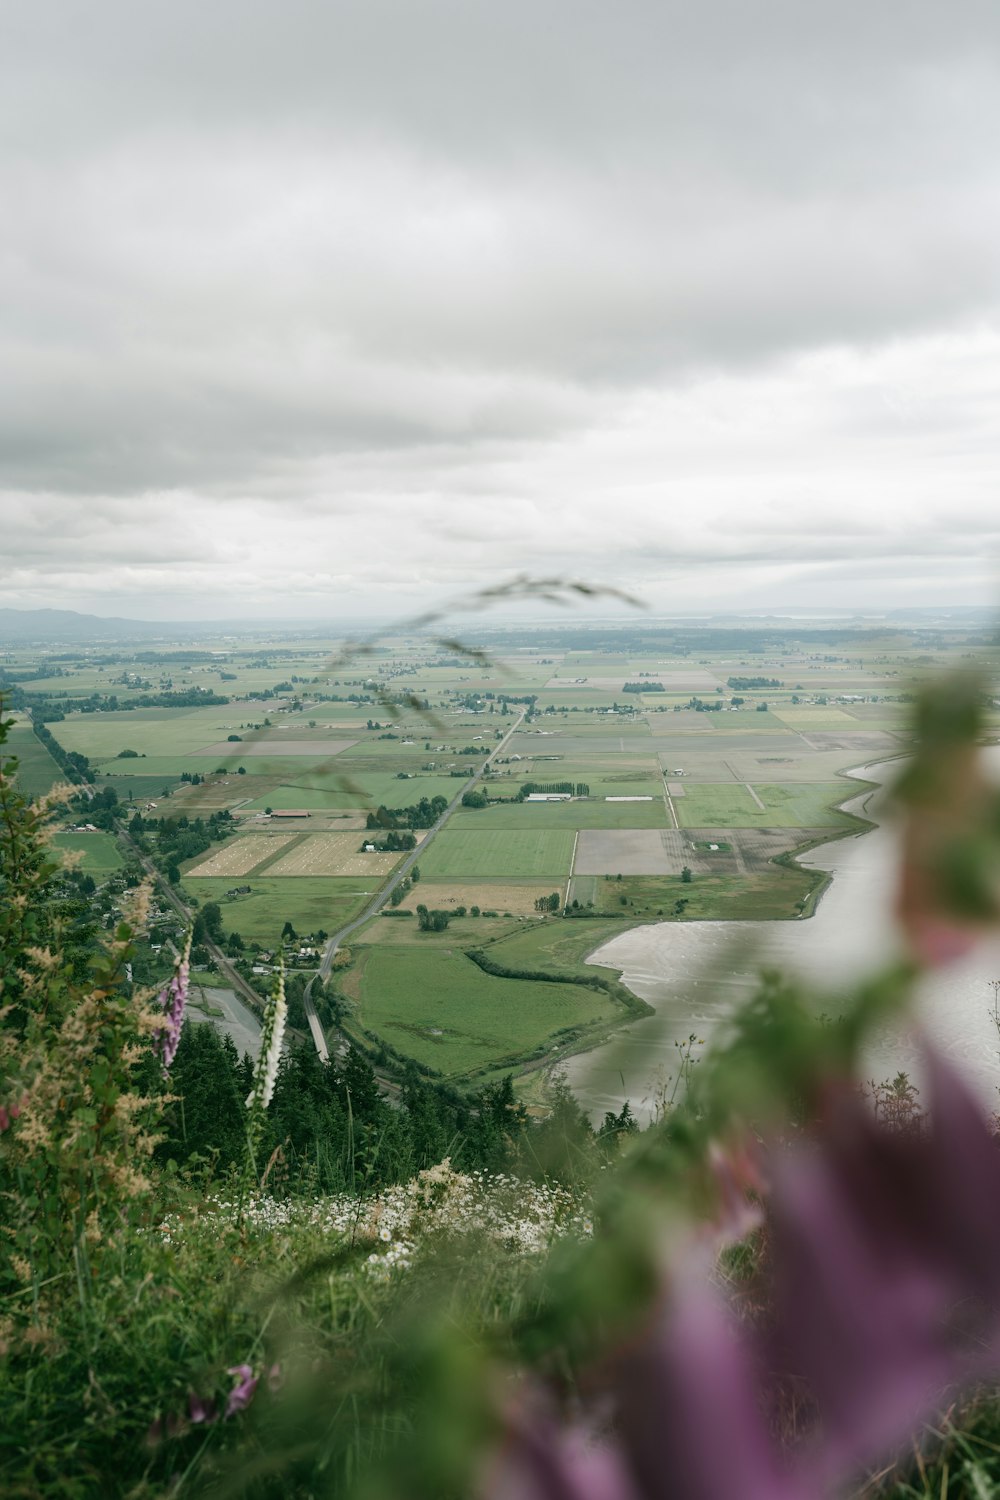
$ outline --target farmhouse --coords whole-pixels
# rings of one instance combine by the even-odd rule
[[[311,812],[307,810],[279,810],[275,809],[270,815],[272,819],[299,819],[311,817]]]

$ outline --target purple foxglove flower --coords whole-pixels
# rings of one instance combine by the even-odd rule
[[[211,1398],[204,1398],[195,1393],[190,1393],[188,1404],[188,1414],[190,1422],[194,1425],[204,1424],[209,1426],[218,1419],[218,1412],[215,1401]]]
[[[224,1413],[226,1420],[239,1411],[246,1409],[253,1398],[259,1379],[253,1375],[252,1368],[248,1363],[229,1368],[226,1373],[237,1378],[237,1383],[228,1394]]]
[[[164,1023],[156,1038],[154,1045],[159,1054],[164,1073],[168,1072],[176,1053],[180,1038],[189,991],[191,934],[189,933],[182,955],[176,960],[173,975],[158,997],[158,1001],[164,1012]]]
[[[485,1500],[641,1500],[640,1492],[634,1487],[620,1452],[610,1444],[597,1442],[579,1428],[561,1429],[551,1415],[540,1418],[514,1418],[509,1425],[506,1440],[487,1477],[482,1493]]]
[[[653,1327],[624,1361],[617,1393],[619,1404],[617,1426],[624,1455],[633,1474],[636,1494],[647,1500],[784,1500],[818,1500],[821,1491],[815,1480],[804,1474],[795,1475],[782,1465],[759,1403],[761,1375],[729,1311],[697,1270],[689,1270],[673,1281],[669,1303],[657,1313]]]
[[[823,1423],[824,1470],[833,1475],[874,1457],[899,1440],[935,1406],[950,1383],[997,1367],[1000,1347],[1000,1154],[980,1113],[951,1069],[940,1058],[927,1054],[932,1100],[932,1128],[926,1136],[892,1133],[880,1128],[856,1093],[839,1095],[815,1147],[790,1152],[774,1164],[771,1216],[774,1229],[777,1360],[804,1376],[817,1400]],[[994,1305],[984,1315],[978,1351],[959,1335],[954,1310],[972,1299]]]

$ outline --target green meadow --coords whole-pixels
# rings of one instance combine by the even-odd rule
[[[711,827],[793,827],[812,828],[857,826],[851,816],[838,810],[835,805],[864,790],[863,785],[841,780],[834,782],[807,783],[799,782],[783,785],[752,784],[761,807],[746,786],[739,784],[686,784],[684,797],[675,799],[674,805],[681,825],[688,828]]]
[[[18,782],[25,795],[32,797],[42,795],[50,790],[53,785],[66,779],[55,761],[28,725],[18,724],[9,731],[4,753],[18,759]]]
[[[420,866],[423,873],[441,878],[493,877],[497,879],[544,879],[559,882],[569,876],[574,840],[573,831],[556,829],[520,830],[482,830],[447,828],[437,836],[429,849],[421,855]]]
[[[183,886],[200,903],[217,902],[221,905],[224,932],[237,931],[245,941],[255,940],[265,947],[277,945],[285,922],[290,921],[297,933],[305,934],[322,929],[331,932],[358,914],[378,888],[378,881],[353,878],[293,876],[275,877],[241,876],[184,877]],[[251,885],[251,894],[228,898],[226,893],[241,885]]]
[[[123,861],[113,836],[105,832],[78,833],[63,833],[55,835],[52,842],[55,848],[81,856],[75,863],[77,868],[98,878],[108,875],[123,866]]]
[[[496,977],[485,973],[452,943],[425,949],[381,945],[359,950],[348,988],[357,996],[357,1024],[390,1042],[393,1047],[449,1077],[469,1076],[516,1064],[530,1054],[539,1057],[589,1027],[614,1020],[617,1007],[602,993],[578,985]]]

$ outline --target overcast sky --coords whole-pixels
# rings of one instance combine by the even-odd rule
[[[0,605],[65,607],[150,618],[387,616],[525,571],[581,577],[635,591],[657,609],[995,603],[1000,526],[1000,5],[990,0],[463,0],[32,0],[0,14]]]

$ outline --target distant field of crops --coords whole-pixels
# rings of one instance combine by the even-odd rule
[[[615,1007],[603,994],[577,985],[497,978],[484,973],[453,945],[422,949],[379,945],[366,950],[359,958],[360,1003],[357,1020],[367,1029],[385,1037],[395,1048],[451,1077],[497,1068],[529,1052],[546,1050],[561,1033],[613,1018]]]
[[[65,780],[64,773],[28,725],[17,725],[10,730],[4,751],[5,755],[16,756],[18,761],[18,786],[25,796],[32,797],[46,793],[57,782]]]
[[[421,856],[420,867],[424,874],[442,878],[494,877],[500,879],[528,879],[565,880],[569,873],[575,835],[569,830],[539,829],[535,831],[485,830],[448,829],[438,835],[429,849]]]
[[[66,833],[54,835],[53,847],[81,856],[76,867],[98,879],[122,867],[123,861],[113,836],[104,832],[76,834]]]
[[[850,817],[836,810],[834,804],[845,800],[863,789],[842,781],[813,783],[791,783],[783,785],[752,784],[762,808],[747,787],[737,783],[726,785],[699,784],[687,786],[684,798],[677,801],[676,808],[679,820],[684,827],[800,827],[851,826]]]
[[[237,883],[251,885],[251,894],[227,899],[227,893],[236,883],[233,877],[184,877],[184,888],[202,903],[212,901],[221,903],[224,931],[238,931],[245,940],[254,939],[269,947],[278,942],[284,923],[290,920],[298,934],[320,930],[332,931],[358,914],[378,888],[378,882],[330,877],[275,877],[249,875]]]
[[[603,797],[559,803],[523,803],[511,802],[476,810],[458,809],[448,827],[485,831],[493,829],[525,830],[603,828],[655,828],[669,825],[670,821],[661,790],[648,801],[610,802]]]

